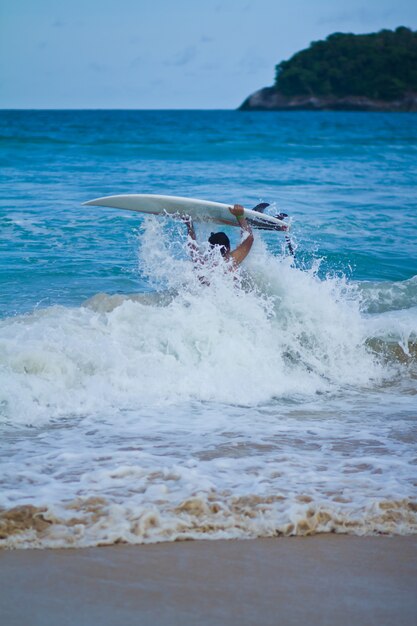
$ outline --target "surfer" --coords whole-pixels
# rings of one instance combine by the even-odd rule
[[[244,207],[236,203],[233,208],[228,209],[236,217],[241,229],[242,239],[239,245],[232,251],[229,238],[224,232],[211,233],[208,241],[212,249],[219,249],[222,257],[226,262],[230,262],[230,267],[232,271],[238,267],[246,257],[250,251],[252,247],[254,239],[251,227],[244,216]],[[189,216],[185,216],[182,220],[186,223],[189,238],[188,245],[191,257],[194,263],[199,264],[205,264],[200,252],[197,243],[196,235],[193,223]]]

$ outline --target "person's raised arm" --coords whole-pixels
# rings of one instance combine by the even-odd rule
[[[241,242],[231,254],[230,256],[237,267],[247,256],[253,244],[254,239],[251,228],[244,216],[244,207],[236,203],[233,208],[229,208],[229,210],[237,219],[241,228],[242,240]]]
[[[183,216],[181,219],[185,224],[187,228],[187,245],[191,258],[195,262],[200,261],[200,254],[199,249],[197,244],[196,235],[194,227],[192,220],[190,216]]]

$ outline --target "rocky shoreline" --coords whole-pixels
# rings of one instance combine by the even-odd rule
[[[288,111],[292,110],[319,111],[353,111],[398,112],[417,112],[417,93],[408,93],[401,98],[389,101],[385,100],[371,99],[364,96],[348,96],[339,98],[331,96],[321,97],[309,95],[285,96],[273,87],[266,87],[255,92],[246,99],[239,108],[241,111]]]

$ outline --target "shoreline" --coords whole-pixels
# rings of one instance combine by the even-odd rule
[[[0,602],[4,625],[17,626],[26,623],[45,626],[53,624],[87,626],[98,623],[104,626],[116,624],[150,626],[235,624],[267,626],[300,624],[349,626],[353,624],[412,626],[417,612],[417,535],[401,536],[361,537],[345,535],[324,534],[308,537],[175,542],[143,545],[125,545],[79,549],[14,550],[0,552]]]

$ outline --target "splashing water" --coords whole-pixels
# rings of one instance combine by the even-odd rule
[[[365,345],[366,327],[361,316],[357,291],[340,279],[319,280],[314,271],[306,272],[292,267],[290,259],[273,257],[258,238],[246,266],[238,272],[224,271],[224,263],[218,260],[204,271],[210,271],[210,285],[203,284],[177,239],[171,240],[160,222],[149,218],[141,236],[140,268],[174,295],[166,306],[144,303],[139,299],[121,298],[119,306],[107,312],[88,307],[73,308],[53,307],[1,322],[2,364],[5,380],[1,401],[3,416],[26,423],[36,423],[37,419],[100,411],[107,407],[132,408],[146,403],[195,399],[201,401],[254,404],[292,395],[309,395],[346,385],[366,385],[381,379],[383,371]]]

